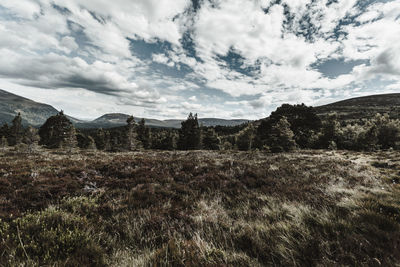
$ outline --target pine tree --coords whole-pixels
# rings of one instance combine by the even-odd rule
[[[21,115],[19,112],[18,115],[13,119],[11,128],[10,129],[10,145],[14,146],[19,144],[22,142],[23,138],[24,130],[22,124],[22,120]]]
[[[303,104],[297,105],[284,104],[277,108],[269,117],[262,120],[257,128],[256,138],[255,142],[257,147],[261,148],[265,145],[267,145],[267,139],[269,138],[270,132],[273,126],[277,124],[280,119],[285,116],[287,120],[290,124],[290,127],[294,134],[294,138],[296,142],[300,147],[304,148],[312,146],[314,141],[311,137],[317,132],[319,132],[321,127],[321,120],[317,115],[314,109]]]
[[[179,131],[178,148],[182,150],[189,150],[198,149],[200,148],[201,136],[201,131],[198,122],[197,114],[193,115],[194,114],[190,113],[187,119],[181,123],[181,127]]]
[[[126,134],[126,149],[130,150],[131,151],[136,150],[141,148],[141,144],[137,136],[137,126],[133,116],[131,116],[127,119]]]
[[[378,127],[375,125],[371,125],[367,130],[362,136],[360,139],[360,147],[361,147],[365,150],[369,151],[373,151],[380,148],[379,147],[378,142],[379,142],[378,138],[379,132]]]
[[[327,121],[325,121],[322,127],[322,134],[320,137],[320,143],[323,148],[328,148],[330,145],[332,148],[333,141],[336,145],[336,146],[340,145],[340,140],[342,132],[341,133],[340,123],[338,122],[337,115],[335,112],[328,117]]]
[[[205,133],[203,136],[202,144],[204,149],[211,150],[219,150],[221,141],[213,128],[209,128]]]
[[[23,139],[23,144],[24,142],[27,146],[27,149],[28,153],[32,153],[35,152],[38,146],[38,141],[39,143],[40,138],[38,134],[38,130],[34,128],[31,126],[29,126],[25,131]]]
[[[109,131],[105,131],[105,137],[104,150],[107,151],[111,151],[112,147],[111,146],[111,138],[110,133]]]
[[[106,134],[102,127],[97,130],[97,132],[95,137],[95,141],[97,149],[101,150],[105,150],[106,142]]]
[[[145,120],[142,118],[139,123],[137,129],[138,139],[142,144],[145,149],[146,149],[150,148],[151,144],[150,143],[150,130],[145,124]]]
[[[248,124],[248,126],[242,130],[236,135],[236,139],[235,141],[237,149],[244,151],[251,150],[253,147],[253,143],[255,135],[255,130],[253,124]]]
[[[76,136],[75,129],[70,120],[64,115],[63,110],[56,115],[52,116],[41,126],[39,130],[40,140],[40,145],[44,145],[49,148],[59,148],[67,143],[74,143],[73,138],[76,142]],[[71,133],[74,132],[74,134]]]
[[[296,143],[294,140],[294,134],[290,127],[290,124],[284,115],[276,124],[272,127],[269,139],[269,146],[271,151],[273,152],[277,152],[290,151],[295,149],[296,147]]]

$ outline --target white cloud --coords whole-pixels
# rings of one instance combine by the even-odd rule
[[[0,4],[2,6],[8,9],[12,15],[14,15],[20,18],[26,18],[31,19],[35,15],[39,13],[40,13],[40,7],[38,3],[34,1],[28,0],[17,0],[19,1],[11,0],[2,0]]]
[[[361,94],[375,89],[366,87],[369,81],[378,79],[390,83],[383,90],[394,90],[400,83],[400,1],[373,2],[363,12],[355,0],[341,0],[337,1],[283,0],[278,4],[270,0],[228,0],[204,1],[196,14],[189,12],[190,0],[115,0],[111,2],[106,0],[34,0],[2,0],[0,4],[4,17],[0,17],[0,80],[3,84],[27,93],[37,88],[37,92],[48,90],[61,97],[71,88],[71,95],[60,100],[57,105],[82,110],[79,105],[85,106],[92,117],[95,112],[114,111],[117,104],[123,109],[156,116],[180,116],[191,109],[210,115],[252,117],[263,116],[282,102],[320,103],[322,98],[335,99],[354,93]],[[347,73],[330,78],[316,67],[330,58],[347,62],[364,60]],[[151,42],[153,47],[162,42],[169,45],[153,51],[144,51],[149,58],[139,55],[140,59],[132,54],[131,47],[137,44],[129,39]],[[88,98],[100,99],[102,95],[114,104],[108,105],[101,101],[103,108],[96,108],[96,102]],[[189,33],[193,47],[184,47],[183,42]],[[287,6],[292,18],[287,19],[283,5]],[[65,104],[74,97],[78,100],[76,105]],[[224,58],[232,54],[238,58]],[[349,16],[355,16],[355,21],[350,21]],[[164,64],[167,68],[151,62]],[[23,85],[30,90],[22,90]],[[90,107],[97,111],[89,112]]]

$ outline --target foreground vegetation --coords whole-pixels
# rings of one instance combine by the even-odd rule
[[[43,150],[22,156],[10,148],[0,152],[0,266],[38,265],[63,266],[166,266],[261,266],[270,265],[293,266],[326,266],[347,265],[392,266],[400,264],[400,153],[389,151],[383,152],[306,151],[277,154],[261,152],[163,151],[107,153],[95,151],[67,152],[56,150]]]

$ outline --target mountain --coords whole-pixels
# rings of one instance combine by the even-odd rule
[[[44,123],[47,119],[49,117],[58,113],[56,109],[49,105],[35,102],[26,98],[19,96],[13,94],[6,91],[0,89],[0,124],[6,123],[10,123],[17,114],[20,112],[23,119],[23,124],[40,125]]]
[[[388,113],[391,118],[400,119],[400,93],[393,94],[387,94],[375,95],[353,98],[317,107],[315,107],[317,114],[323,118],[325,118],[331,113],[336,112],[340,120],[351,121],[358,120],[364,118],[372,118],[375,114],[380,113]]]
[[[109,113],[111,114],[106,114],[94,120],[89,122],[85,122],[77,123],[76,126],[82,128],[108,128],[121,126],[126,125],[126,121],[129,115],[120,113]],[[248,120],[243,120],[239,119],[235,120],[229,120],[214,118],[200,118],[199,123],[205,126],[214,126],[218,125],[223,126],[233,126],[248,122]],[[161,120],[144,118],[146,125],[150,127],[165,128],[180,128],[182,120],[173,119],[165,120]],[[135,121],[138,122],[143,118],[134,117]]]
[[[17,114],[21,113],[24,125],[40,126],[51,116],[55,115],[60,111],[49,105],[36,102],[0,89],[0,125],[6,123],[10,123]],[[129,115],[120,113],[113,113],[111,114],[106,114],[92,121],[84,121],[68,116],[69,119],[79,128],[97,128],[101,127],[106,128],[116,127],[126,125],[126,121]],[[249,120],[228,120],[212,118],[203,118],[198,121],[205,126],[214,126],[218,125],[225,126],[233,126],[247,122]],[[145,118],[146,125],[151,127],[168,128],[180,128],[182,120],[161,120]],[[135,117],[136,122],[142,119]]]
[[[11,93],[4,90],[0,89],[0,125],[6,123],[10,123],[17,114],[21,113],[22,119],[22,123],[26,125],[41,126],[49,117],[58,113],[58,110],[51,106],[46,104],[36,102],[31,100]],[[78,123],[82,121],[69,116],[67,117],[74,123]]]
[[[321,106],[315,107],[317,114],[324,119],[331,113],[336,112],[340,120],[351,121],[355,121],[364,118],[371,118],[378,113],[388,113],[390,117],[400,119],[400,92],[393,94],[387,94],[375,95],[353,98]],[[36,102],[0,89],[0,125],[4,123],[10,123],[17,113],[21,113],[23,120],[23,124],[28,125],[40,126],[51,116],[59,112],[53,107],[46,104]],[[68,116],[71,121],[79,128],[97,128],[101,127],[106,128],[116,127],[126,125],[126,121],[129,115],[120,113],[106,114],[92,121],[84,121]],[[214,118],[199,118],[199,123],[205,126],[236,126],[248,122],[248,120],[239,119],[235,120],[229,120]],[[182,120],[175,119],[163,120],[151,119],[145,118],[146,125],[151,127],[168,128],[180,128]],[[142,118],[135,117],[137,123]]]

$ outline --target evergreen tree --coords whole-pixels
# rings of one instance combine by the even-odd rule
[[[168,150],[172,150],[176,149],[176,134],[171,131],[165,130],[160,132],[152,134],[151,147],[154,149]]]
[[[213,128],[212,128],[207,129],[207,130],[203,136],[202,144],[204,149],[211,150],[219,150],[221,141]]]
[[[320,144],[323,148],[327,148],[330,146],[332,147],[333,142],[337,145],[341,146],[340,145],[340,141],[341,135],[342,134],[340,124],[338,121],[336,113],[332,113],[328,118],[327,121],[324,122],[322,127],[322,131],[319,142]]]
[[[103,128],[99,128],[97,131],[95,138],[96,148],[100,150],[105,150],[106,142],[106,133]]]
[[[294,140],[294,134],[290,127],[290,124],[284,115],[272,128],[270,133],[269,142],[269,146],[271,151],[273,152],[277,152],[290,151],[295,149],[296,147],[296,143]]]
[[[255,130],[253,124],[250,123],[246,128],[242,130],[237,134],[235,142],[236,144],[237,149],[244,151],[250,150],[253,148],[253,144],[255,135]]]
[[[24,129],[22,125],[22,120],[21,115],[19,112],[18,115],[13,119],[11,128],[10,129],[10,145],[14,146],[19,144],[21,143],[23,139]]]
[[[32,153],[36,151],[38,146],[38,141],[39,143],[40,138],[38,134],[38,130],[34,128],[31,126],[29,126],[25,131],[23,139],[23,143],[27,145],[27,149],[28,153]]]
[[[63,110],[56,115],[52,116],[39,128],[40,141],[39,145],[43,145],[49,148],[59,148],[67,143],[71,144],[76,142],[76,134],[75,129],[70,120],[64,115]]]
[[[297,105],[284,104],[278,108],[267,118],[261,121],[257,129],[255,145],[260,148],[266,145],[267,139],[269,138],[269,134],[273,126],[277,124],[282,117],[285,116],[290,125],[290,127],[294,134],[294,138],[296,142],[300,147],[304,148],[312,146],[314,141],[311,137],[315,136],[315,133],[320,131],[321,125],[321,120],[317,115],[313,107],[309,107],[303,104]]]
[[[137,129],[138,139],[142,144],[145,149],[151,148],[150,147],[150,130],[145,124],[145,120],[142,118],[139,123]]]
[[[136,150],[141,148],[141,144],[137,136],[137,126],[133,116],[131,116],[127,119],[126,132],[126,149],[130,150],[131,151]]]
[[[377,149],[379,149],[378,141],[378,136],[379,132],[377,126],[372,124],[360,138],[360,147],[365,150],[369,151],[373,151]]]
[[[194,114],[190,113],[187,119],[181,123],[181,127],[179,131],[178,148],[178,149],[183,150],[191,150],[198,149],[200,148],[201,136],[201,131],[198,122],[197,114],[193,115]]]
[[[104,150],[107,151],[111,151],[112,147],[111,146],[111,138],[110,133],[109,131],[105,131],[105,137]]]

